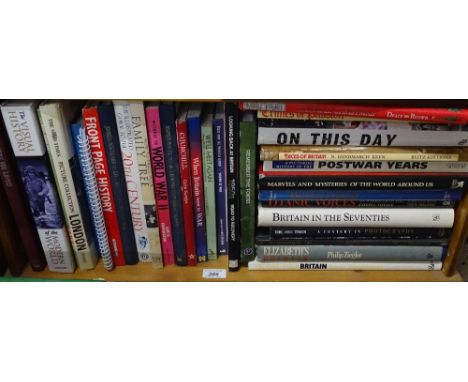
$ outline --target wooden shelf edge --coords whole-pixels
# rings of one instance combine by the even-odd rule
[[[223,256],[216,261],[212,261],[193,267],[168,266],[163,269],[156,269],[150,264],[141,263],[133,266],[118,267],[110,272],[106,271],[100,262],[95,270],[85,271],[78,270],[72,274],[63,274],[47,271],[33,272],[29,266],[21,276],[26,278],[68,280],[89,280],[147,282],[181,282],[214,281],[261,282],[283,281],[296,282],[413,282],[444,282],[463,281],[460,275],[456,272],[448,277],[441,271],[306,271],[248,271],[245,267],[237,272],[227,272],[227,279],[203,279],[202,274],[204,268],[213,269],[227,269],[227,257]]]

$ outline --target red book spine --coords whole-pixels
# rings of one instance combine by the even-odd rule
[[[465,124],[468,123],[468,109],[444,108],[401,108],[367,105],[329,104],[325,103],[301,102],[250,102],[246,101],[240,103],[240,108],[244,110],[254,110],[275,112],[282,113],[301,113],[305,119],[343,118],[360,120],[360,119],[391,120],[407,121],[415,123]]]
[[[183,212],[184,223],[187,257],[187,265],[193,266],[197,264],[196,249],[195,230],[192,197],[191,174],[189,160],[190,156],[189,149],[187,119],[182,119],[177,121],[176,127],[179,157],[179,161],[181,185]]]
[[[104,147],[102,132],[99,120],[97,105],[83,108],[82,113],[83,121],[91,150],[97,183],[102,206],[105,223],[112,255],[114,262],[117,266],[121,266],[125,265],[125,259],[123,251],[122,241],[115,208],[115,203],[112,190],[106,153]]]
[[[165,162],[163,148],[161,129],[159,114],[159,108],[156,106],[148,106],[146,109],[146,116],[148,128],[148,134],[149,146],[153,176],[155,198],[157,207],[159,230],[164,265],[173,265],[175,262],[175,258],[173,244],[172,228],[170,214]]]

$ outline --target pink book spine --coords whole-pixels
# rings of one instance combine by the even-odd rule
[[[164,265],[173,265],[175,261],[173,245],[173,238],[172,234],[170,213],[168,199],[168,193],[165,162],[164,158],[163,147],[159,114],[159,109],[157,105],[151,105],[146,107],[146,116],[148,127],[148,136],[151,162],[153,173],[154,190],[157,208],[158,219],[160,239]]]

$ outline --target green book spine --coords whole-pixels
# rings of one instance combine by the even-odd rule
[[[216,218],[215,191],[214,166],[213,139],[213,130],[212,126],[213,114],[213,109],[211,105],[205,109],[206,111],[201,128],[202,155],[203,167],[204,194],[205,200],[205,210],[206,228],[207,240],[208,260],[217,260]]]
[[[244,112],[239,125],[240,131],[240,228],[240,243],[241,263],[246,263],[254,259],[255,255],[255,241],[256,197],[256,172],[257,152],[256,148],[257,140],[257,127],[254,114],[249,112]]]

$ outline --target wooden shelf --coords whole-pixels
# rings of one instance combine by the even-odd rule
[[[162,269],[156,269],[150,264],[141,264],[130,266],[118,267],[111,272],[105,271],[101,261],[93,271],[77,271],[72,274],[63,274],[46,271],[40,272],[34,272],[28,267],[23,274],[22,277],[48,279],[87,280],[100,279],[108,281],[231,281],[251,282],[262,281],[268,282],[273,281],[289,281],[296,282],[319,281],[323,282],[370,281],[376,282],[407,281],[427,282],[440,281],[444,282],[453,281],[463,281],[460,275],[456,273],[450,277],[445,276],[441,271],[315,271],[311,272],[299,271],[248,271],[245,267],[237,272],[227,272],[227,279],[206,279],[202,278],[202,268],[215,269],[227,269],[227,257],[223,256],[219,260],[200,264],[195,267],[187,267],[169,266]]]

